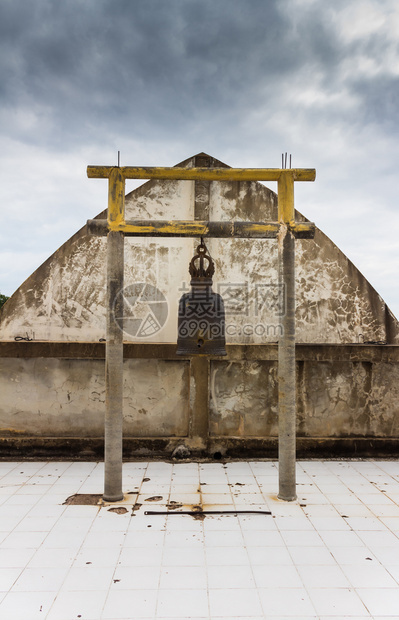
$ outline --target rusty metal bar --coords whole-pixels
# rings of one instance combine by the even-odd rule
[[[279,222],[236,222],[214,221],[186,221],[182,220],[168,221],[129,220],[115,224],[109,224],[107,220],[101,219],[87,220],[87,234],[105,236],[110,228],[123,232],[126,236],[165,237],[202,237],[225,238],[276,238],[280,227]],[[296,238],[313,238],[315,233],[315,224],[310,222],[292,222],[290,228]]]
[[[290,173],[293,177],[295,181],[314,181],[316,176],[316,169],[303,169],[299,168],[287,170],[283,169],[243,168],[208,168],[200,167],[190,168],[168,167],[135,167],[127,166],[118,169],[125,179],[148,179],[181,180],[246,181],[279,181],[281,176]],[[87,166],[87,174],[88,178],[109,178],[114,167],[110,166],[94,166]]]
[[[269,511],[242,510],[206,510],[178,511],[170,510],[168,511],[145,511],[144,515],[154,516],[155,515],[188,515],[192,516],[205,515],[228,515],[235,514],[233,515],[246,514],[254,514],[269,515],[273,514]]]

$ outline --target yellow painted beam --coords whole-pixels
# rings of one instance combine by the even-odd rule
[[[105,235],[111,230],[123,233],[127,236],[168,237],[194,237],[227,238],[276,238],[280,227],[280,222],[243,222],[221,221],[187,221],[183,220],[163,221],[135,220],[121,221],[109,224],[107,220],[96,219],[87,221],[87,233],[95,235]],[[315,223],[307,222],[295,222],[289,225],[289,229],[293,232],[294,236],[302,238],[314,238]]]
[[[316,169],[273,169],[251,168],[190,168],[168,167],[122,167],[118,169],[125,179],[152,179],[175,180],[242,181],[278,181],[283,177],[288,176],[292,177],[295,181],[314,181],[316,176]],[[90,178],[109,178],[114,168],[109,166],[87,166],[87,176]]]
[[[108,221],[110,230],[118,230],[117,226],[124,222],[125,196],[125,180],[120,168],[114,166],[110,171],[109,179],[108,198]]]
[[[244,237],[272,237],[276,236],[279,229],[279,224],[275,222],[256,223],[252,222],[194,221],[181,221],[159,221],[149,222],[131,221],[116,223],[109,227],[112,230],[117,230],[131,236],[174,236],[199,237],[203,236],[222,237],[233,237],[237,236]]]
[[[294,184],[295,178],[292,170],[288,169],[285,174],[281,175],[278,181],[278,219],[281,224],[283,222],[291,227],[295,224],[294,195]]]

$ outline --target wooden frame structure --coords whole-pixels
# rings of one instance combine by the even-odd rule
[[[122,296],[118,294],[124,287],[124,236],[176,237],[259,238],[269,239],[276,238],[278,242],[279,266],[279,278],[285,292],[285,312],[282,318],[282,336],[279,341],[278,359],[279,469],[279,498],[288,501],[296,499],[296,434],[295,430],[296,414],[295,379],[295,238],[314,238],[315,224],[308,222],[295,222],[294,183],[300,181],[315,181],[315,169],[198,168],[130,167],[88,166],[87,171],[88,178],[108,178],[108,220],[88,220],[87,229],[90,234],[107,235],[107,322],[106,345],[106,406],[104,435],[105,447],[104,501],[119,501],[123,498],[122,483],[123,359],[123,331],[114,319],[114,315],[123,316],[123,308],[115,305],[123,304]],[[145,179],[207,181],[278,181],[278,222],[273,222],[152,221],[144,220],[125,221],[125,179]]]

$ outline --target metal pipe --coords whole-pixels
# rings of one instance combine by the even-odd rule
[[[149,516],[158,515],[188,515],[192,516],[201,515],[226,515],[235,514],[233,515],[242,514],[256,514],[269,515],[273,514],[269,511],[240,510],[207,510],[177,511],[171,510],[169,511],[145,511],[144,514]]]

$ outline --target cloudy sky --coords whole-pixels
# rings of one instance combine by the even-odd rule
[[[0,132],[0,205],[2,220],[0,232],[0,293],[10,295],[30,273],[90,218],[106,207],[106,181],[86,179],[87,164],[117,164],[117,150],[121,151],[121,165],[173,165],[202,150],[234,167],[280,167],[282,152],[292,153],[293,166],[317,168],[316,182],[296,184],[296,207],[323,230],[355,263],[399,318],[399,221],[398,188],[399,139],[399,2],[395,0],[0,0]]]

